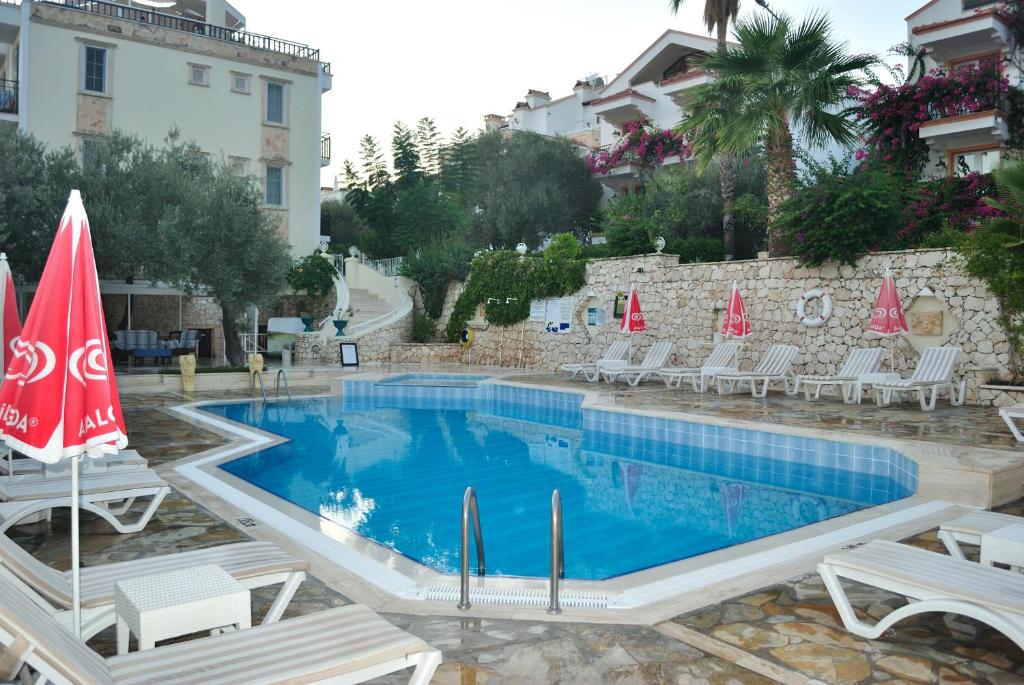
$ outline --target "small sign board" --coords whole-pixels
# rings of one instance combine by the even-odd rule
[[[359,366],[357,343],[348,343],[342,342],[340,345],[340,355],[341,365],[345,367]]]

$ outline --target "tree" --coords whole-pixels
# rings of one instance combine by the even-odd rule
[[[366,186],[371,190],[390,185],[390,177],[381,151],[375,138],[369,134],[360,139],[360,155]]]
[[[188,291],[202,293],[214,298],[221,308],[226,355],[231,365],[238,366],[244,364],[244,354],[238,336],[237,321],[247,306],[253,304],[261,308],[272,306],[284,289],[290,264],[289,249],[274,220],[262,210],[263,199],[260,190],[247,179],[236,176],[227,164],[204,161],[193,169],[187,181],[187,192],[177,198],[177,204],[168,207],[161,225],[165,235],[178,247],[174,261],[165,263],[162,278],[175,282]]]
[[[421,166],[425,174],[429,176],[435,176],[439,173],[441,162],[440,135],[432,118],[424,117],[418,121],[416,135],[416,146],[419,152]]]
[[[477,228],[474,237],[481,244],[513,246],[521,240],[531,247],[537,247],[544,236],[554,233],[568,231],[591,220],[597,213],[602,190],[572,143],[565,139],[547,137],[528,132],[518,132],[506,137],[496,130],[480,135],[476,141],[476,178],[472,206],[481,210],[476,214]]]
[[[735,220],[733,214],[733,205],[736,193],[736,176],[733,156],[725,151],[721,151],[718,157],[720,172],[719,180],[723,206],[723,240],[726,259],[732,259],[736,253],[736,245]],[[709,32],[717,32],[717,50],[724,53],[728,48],[727,37],[729,23],[737,21],[739,10],[739,0],[705,0],[704,11],[704,20]],[[670,4],[673,14],[677,13],[684,0],[671,0]]]
[[[393,125],[392,148],[392,162],[394,170],[394,186],[399,189],[406,188],[420,181],[423,175],[421,167],[420,153],[417,144],[416,134],[399,121]]]
[[[817,148],[833,141],[848,146],[857,140],[857,127],[846,115],[844,105],[849,92],[863,83],[863,73],[878,61],[873,56],[845,54],[845,45],[833,41],[829,18],[815,13],[797,23],[787,16],[757,17],[736,22],[736,35],[741,45],[711,54],[701,62],[703,67],[716,73],[716,81],[692,88],[685,104],[690,117],[681,121],[677,128],[690,139],[699,164],[705,166],[720,152],[738,154],[763,144],[767,162],[767,184],[769,211],[772,223],[769,233],[769,252],[776,257],[784,251],[784,243],[774,225],[779,206],[793,194],[796,184],[793,130],[798,129],[806,143]]]
[[[345,201],[332,200],[324,201],[321,205],[321,225],[326,235],[330,236],[332,251],[340,251],[345,253],[350,246],[359,246],[367,229],[367,225],[351,202],[352,195],[356,191],[350,190]]]
[[[440,148],[440,158],[439,179],[444,190],[460,200],[467,205],[471,200],[470,196],[476,171],[475,162],[474,137],[467,131],[460,126],[455,131],[448,142]]]

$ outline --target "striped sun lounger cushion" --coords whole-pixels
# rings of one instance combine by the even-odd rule
[[[752,371],[738,371],[719,374],[724,377],[739,377],[743,378],[762,377],[775,377],[785,375],[789,370],[795,357],[799,350],[796,346],[784,345],[772,345],[761,359]]]
[[[735,368],[739,347],[738,343],[718,343],[710,355],[706,358],[701,367],[684,367],[668,368],[662,369],[661,373],[668,375],[684,375],[698,373],[703,369],[716,368]]]
[[[139,469],[87,474],[83,474],[79,481],[81,495],[92,495],[112,492],[167,487],[167,483],[149,469]],[[0,481],[0,501],[18,501],[70,497],[71,479],[63,476],[52,478],[32,478],[10,482]]]
[[[826,375],[801,375],[800,380],[805,381],[831,381],[848,380],[852,381],[863,375],[875,372],[881,364],[885,353],[884,348],[859,348],[853,350],[848,356],[836,375],[832,376]]]
[[[912,375],[909,379],[885,382],[876,385],[893,388],[911,388],[921,385],[930,385],[946,383],[953,377],[961,351],[959,347],[932,347],[925,350]]]

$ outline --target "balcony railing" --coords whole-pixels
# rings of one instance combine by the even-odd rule
[[[0,113],[9,114],[18,114],[18,81],[3,79],[0,82]]]
[[[319,50],[312,48],[307,45],[194,20],[183,17],[127,6],[102,0],[37,0],[46,4],[56,5],[90,13],[139,23],[148,24],[170,30],[199,34],[215,40],[233,43],[239,43],[251,48],[303,58],[319,62]]]
[[[331,158],[331,138],[329,133],[322,133],[320,146],[321,150],[321,160],[325,162],[329,162]]]

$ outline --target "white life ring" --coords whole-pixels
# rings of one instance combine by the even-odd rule
[[[818,327],[824,324],[831,314],[832,306],[831,297],[824,291],[820,289],[811,289],[804,293],[797,302],[796,308],[796,312],[799,322],[809,327]],[[814,317],[808,317],[806,314],[806,306],[808,302],[815,299],[820,299],[820,311],[818,315]]]

